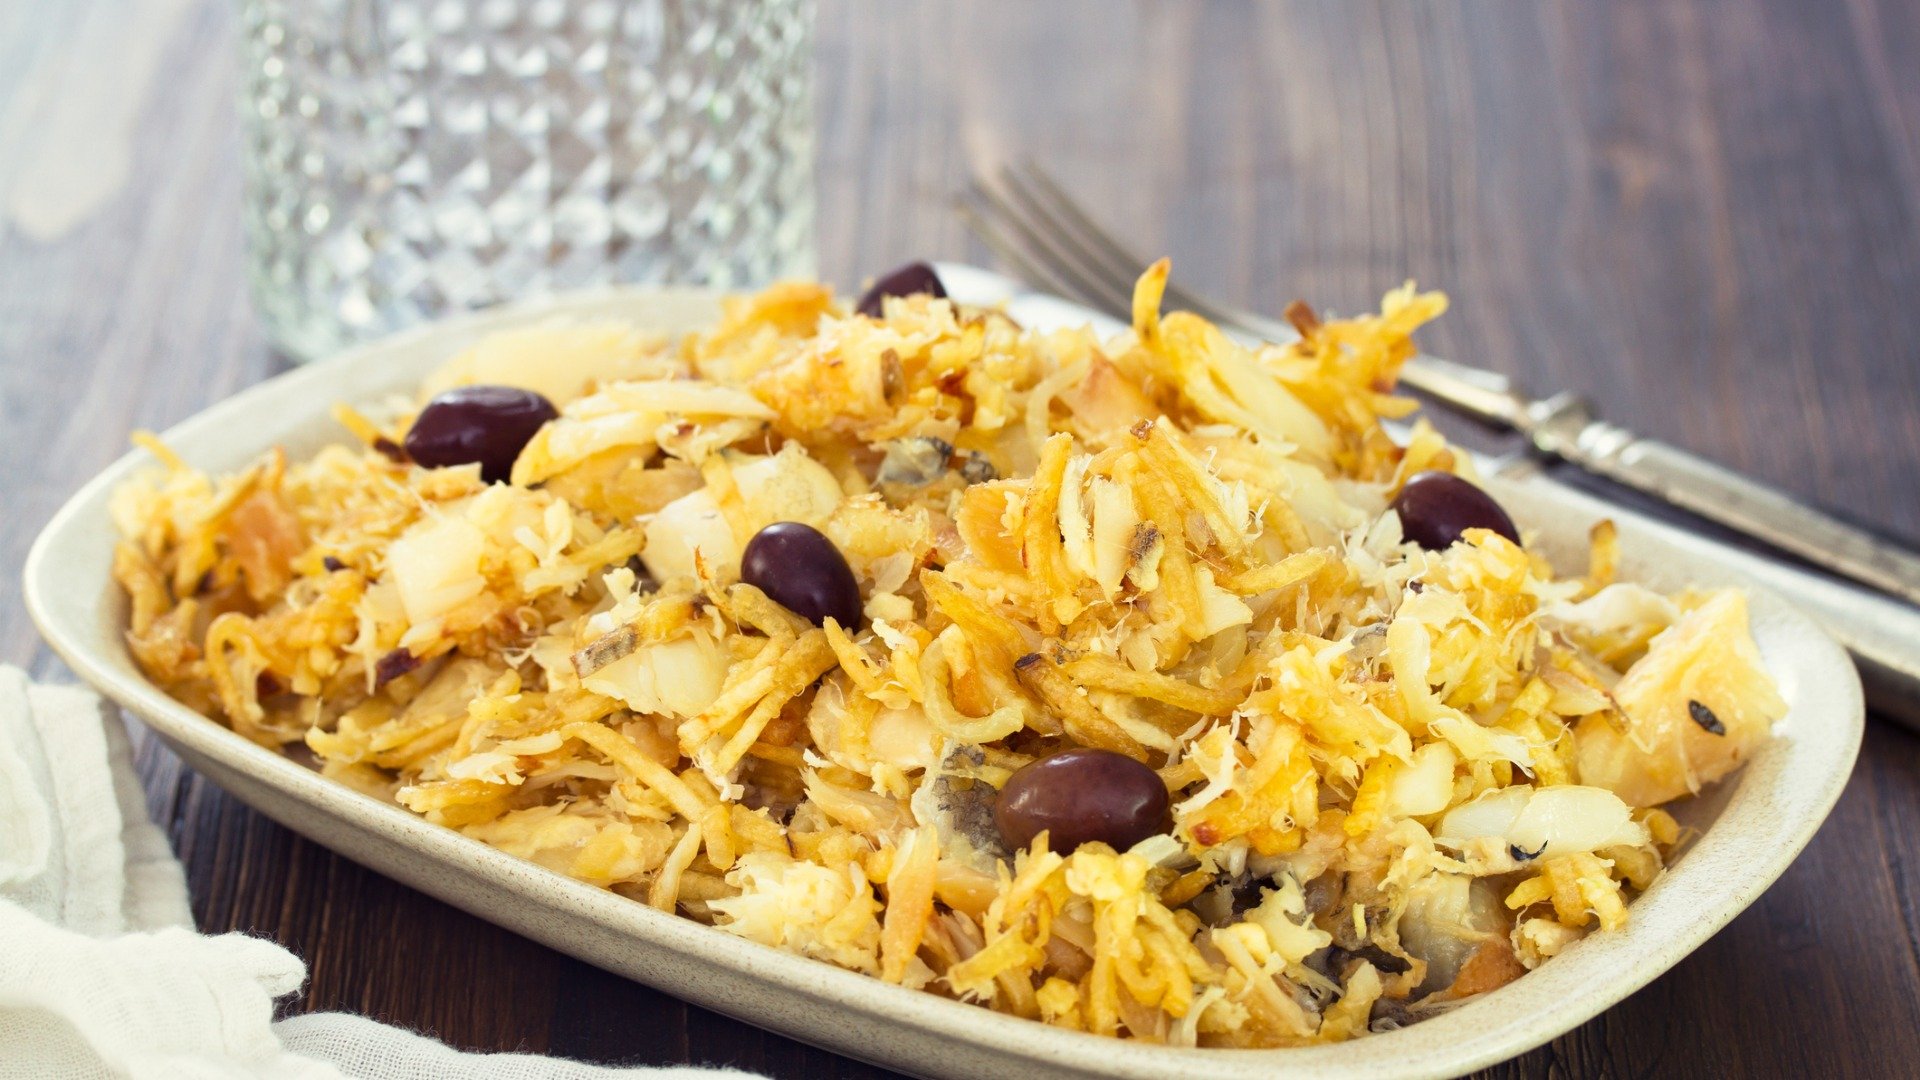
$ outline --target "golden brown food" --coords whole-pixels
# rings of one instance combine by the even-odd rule
[[[127,642],[146,673],[184,702],[269,747],[303,744],[326,775],[557,871],[738,935],[888,980],[1065,1027],[1184,1045],[1277,1046],[1340,1039],[1403,1024],[1509,982],[1595,928],[1618,928],[1681,837],[1662,803],[1700,789],[1750,757],[1782,710],[1734,592],[1663,596],[1613,579],[1616,543],[1603,522],[1585,576],[1559,577],[1470,484],[1433,480],[1389,510],[1409,478],[1435,470],[1473,481],[1471,464],[1423,424],[1400,446],[1379,423],[1413,409],[1391,390],[1416,328],[1445,309],[1441,295],[1395,289],[1375,316],[1323,321],[1296,305],[1300,341],[1248,350],[1193,314],[1160,315],[1164,262],[1139,280],[1132,331],[1105,342],[1088,331],[1028,332],[1002,315],[923,295],[885,298],[878,318],[847,312],[823,286],[792,283],[730,302],[711,330],[668,344],[622,324],[558,324],[505,334],[450,360],[417,400],[339,416],[356,441],[293,464],[277,451],[237,476],[205,476],[148,440],[167,468],[118,492],[116,575],[131,599]],[[537,391],[559,408],[491,486],[476,463],[429,469],[404,459],[408,427],[430,394],[474,382]],[[1047,831],[1009,851],[994,815],[1009,778],[1040,760],[1001,819],[1024,838],[1045,821],[1084,842],[1053,851]]]

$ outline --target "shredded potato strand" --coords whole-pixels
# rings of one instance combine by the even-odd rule
[[[717,324],[673,343],[617,321],[542,324],[495,336],[451,357],[412,401],[338,405],[343,442],[297,462],[277,450],[228,476],[206,474],[146,432],[134,438],[161,466],[115,493],[113,574],[126,591],[128,650],[154,683],[250,740],[307,751],[322,774],[552,870],[766,945],[1059,1027],[1184,1046],[1269,1047],[1348,1039],[1498,987],[1591,933],[1618,930],[1687,832],[1662,806],[1722,779],[1758,751],[1783,709],[1735,592],[1657,593],[1622,579],[1623,538],[1599,522],[1586,564],[1565,577],[1527,544],[1478,528],[1443,550],[1421,549],[1391,503],[1412,476],[1439,469],[1477,483],[1471,461],[1422,420],[1399,442],[1380,424],[1414,408],[1391,391],[1416,329],[1446,309],[1445,296],[1401,286],[1354,319],[1288,308],[1299,341],[1248,348],[1190,312],[1161,313],[1170,267],[1163,259],[1140,276],[1127,332],[1027,331],[1002,314],[921,295],[885,298],[880,318],[855,314],[822,285],[794,282],[726,301]],[[1067,749],[1111,751],[1167,793],[1165,818],[1056,851],[1049,831],[1014,851],[996,822],[1004,790],[1027,765]],[[516,385],[549,396],[559,414],[526,443],[506,483],[486,483],[476,465],[422,469],[399,449],[430,395],[474,382]],[[801,523],[828,539],[859,595],[856,619],[837,566],[741,567],[749,541],[774,522]],[[1099,799],[1105,788],[1065,782],[1039,797]]]

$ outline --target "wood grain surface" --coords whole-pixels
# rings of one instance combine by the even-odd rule
[[[1336,311],[1356,311],[1408,276],[1451,292],[1455,307],[1427,342],[1436,352],[1522,374],[1531,387],[1587,392],[1610,418],[1754,473],[1843,514],[1910,538],[1920,529],[1920,5],[1892,0],[1436,5],[822,0],[818,34],[822,272],[844,284],[913,256],[985,259],[947,208],[970,169],[1022,154],[1038,157],[1143,249],[1170,253],[1181,279],[1273,311],[1297,295]],[[130,182],[70,233],[36,240],[16,221],[0,239],[0,656],[46,678],[72,678],[38,641],[18,602],[18,570],[31,537],[67,494],[121,451],[130,428],[165,426],[281,368],[250,314],[242,274],[231,0],[77,0],[66,4],[0,3],[0,191],[61,139],[128,138]],[[266,934],[308,959],[312,979],[288,1011],[353,1009],[473,1048],[541,1051],[604,1062],[728,1063],[778,1076],[878,1077],[878,1070],[765,1033],[569,959],[365,871],[253,814],[148,740],[139,754],[152,808],[185,859],[201,928]],[[1488,1076],[1913,1075],[1920,1044],[1920,739],[1873,723],[1851,786],[1808,852],[1747,912],[1666,977],[1574,1032]],[[117,70],[109,33],[130,6],[173,7],[128,132],[54,130],[65,94]]]

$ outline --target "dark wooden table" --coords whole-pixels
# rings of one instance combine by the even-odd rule
[[[1274,311],[1296,295],[1341,312],[1364,308],[1408,275],[1451,292],[1456,306],[1427,341],[1434,350],[1591,394],[1610,417],[1725,461],[1845,514],[1910,538],[1920,530],[1920,6],[1898,0],[1428,5],[825,1],[819,24],[821,269],[842,284],[915,255],[985,259],[947,210],[950,196],[973,166],[1024,153],[1039,156],[1144,248],[1172,254],[1179,277]],[[14,223],[0,238],[0,656],[47,678],[72,678],[38,641],[18,603],[18,569],[32,535],[76,485],[121,452],[131,427],[162,427],[282,368],[251,317],[243,286],[230,0],[82,0],[0,5],[0,193],[73,139],[120,139],[112,129],[75,130],[73,99],[157,63],[129,98],[130,182],[68,234],[42,242]],[[876,1070],[709,1013],[546,949],[347,863],[249,811],[148,741],[139,755],[152,806],[186,861],[200,926],[272,936],[308,959],[313,977],[290,1010],[356,1010],[473,1048],[539,1050],[603,1062],[724,1062],[781,1076],[877,1076]],[[1813,845],[1773,889],[1690,959],[1613,1011],[1489,1075],[1913,1075],[1920,1056],[1920,738],[1873,722],[1852,784]]]

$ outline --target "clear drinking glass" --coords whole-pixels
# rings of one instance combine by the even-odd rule
[[[254,301],[272,339],[296,358],[310,359],[441,313],[554,289],[609,283],[694,283],[739,288],[814,272],[811,0],[241,0],[246,220]]]

